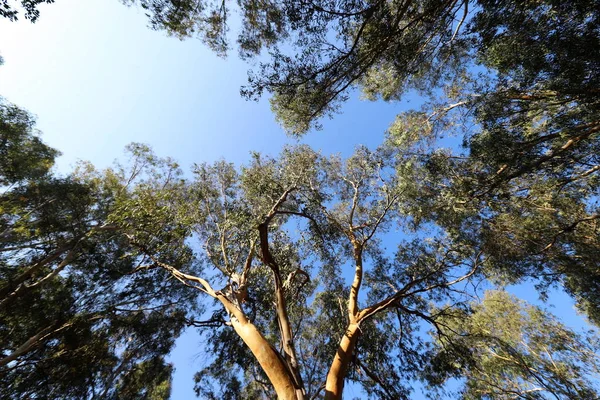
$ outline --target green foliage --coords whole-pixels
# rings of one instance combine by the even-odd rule
[[[474,303],[469,313],[462,310],[451,310],[438,323],[436,354],[431,359],[429,380],[434,383],[454,376],[464,383],[459,396],[465,399],[507,399],[516,397],[530,399],[564,398],[597,399],[600,360],[598,356],[599,337],[592,335],[582,335],[571,331],[542,309],[529,305],[502,291],[488,291],[481,303]]]
[[[272,271],[263,258],[246,265],[249,253],[264,254],[255,241],[264,217],[275,210],[276,219],[269,226],[269,251],[291,286],[284,286],[287,308],[292,325],[306,395],[317,395],[348,323],[347,308],[352,287],[345,277],[355,274],[358,260],[363,270],[358,310],[378,309],[361,323],[360,335],[346,379],[360,384],[371,398],[409,398],[414,383],[428,376],[432,385],[443,385],[448,376],[471,379],[472,358],[479,360],[459,335],[454,339],[452,324],[461,327],[466,319],[479,319],[481,314],[471,300],[482,280],[504,274],[514,280],[546,268],[559,268],[527,247],[501,242],[499,236],[481,236],[482,230],[492,226],[492,222],[482,224],[482,216],[499,225],[501,219],[514,215],[474,209],[480,200],[461,190],[472,177],[453,173],[454,166],[442,153],[423,160],[393,146],[371,151],[361,147],[347,160],[323,157],[304,147],[285,149],[279,158],[271,159],[258,155],[238,173],[232,165],[223,162],[196,167],[196,181],[192,183],[195,202],[194,236],[205,248],[204,264],[214,270],[210,283],[222,285],[220,292],[226,294],[277,349],[281,336],[273,306],[276,302]],[[196,391],[203,398],[268,398],[273,396],[267,378],[248,349],[227,325],[227,315],[216,306],[210,319],[197,322],[199,326],[219,329],[207,331],[207,351],[214,357],[196,377]],[[596,388],[590,384],[596,371],[580,367],[588,358],[556,348],[571,372],[546,385],[556,391],[573,383],[579,385],[581,398],[594,398]],[[552,329],[571,340],[581,340],[540,310],[528,308],[525,338],[536,336],[537,346],[556,347],[554,336],[543,336]],[[460,365],[447,353],[433,354],[423,328],[425,323],[433,327],[439,340],[452,340],[453,357],[463,357]],[[526,234],[553,234],[540,226],[551,226],[551,220],[543,220],[531,227],[523,220],[504,231],[513,241]],[[414,241],[397,243],[395,250],[385,249],[394,238],[387,233],[397,225],[414,229]],[[497,320],[497,336],[518,334],[520,327],[487,314],[491,321]],[[496,394],[530,389],[528,380],[520,377]],[[507,311],[515,307],[511,297],[492,299]],[[550,368],[546,359],[531,359],[531,369]],[[581,267],[596,262],[581,249]],[[493,350],[495,344],[488,341],[478,344],[480,351]],[[311,277],[307,282],[299,278],[299,269]],[[462,196],[464,204],[457,204],[455,196]],[[585,357],[596,357],[594,348]],[[565,272],[561,279],[577,275]],[[540,189],[539,196],[552,194]],[[525,209],[525,202],[513,205]]]
[[[165,31],[180,38],[198,36],[219,55],[225,55],[230,46],[229,28],[231,15],[238,11],[241,18],[240,30],[237,34],[237,47],[242,58],[256,57],[266,50],[270,55],[249,77],[249,84],[241,90],[244,96],[255,99],[265,91],[272,93],[272,104],[278,119],[290,134],[299,135],[314,127],[319,127],[319,119],[337,111],[352,89],[360,87],[368,99],[398,100],[411,88],[429,94],[456,84],[468,74],[473,82],[481,82],[480,65],[486,69],[484,74],[498,83],[495,87],[479,87],[476,95],[486,95],[485,104],[503,102],[505,107],[491,112],[498,117],[513,108],[523,106],[519,99],[569,108],[573,101],[595,105],[588,112],[597,112],[598,58],[599,35],[597,30],[600,5],[597,0],[524,2],[516,1],[405,1],[401,0],[383,1],[263,1],[245,0],[233,5],[226,1],[181,0],[122,0],[124,4],[140,6],[146,13],[152,28]],[[21,0],[27,18],[35,20],[38,15],[37,5],[48,0]],[[564,123],[563,115],[548,109],[549,124]],[[2,15],[15,20],[17,12],[4,0]],[[482,104],[475,113],[490,112],[489,108]]]
[[[417,335],[419,319],[414,313],[427,312],[428,302],[446,298],[444,287],[456,270],[472,263],[462,259],[473,252],[466,247],[452,259],[443,259],[445,250],[441,242],[431,247],[420,265],[411,265],[414,258],[408,255],[410,245],[399,246],[395,260],[387,254],[378,240],[399,216],[394,208],[402,191],[391,166],[394,158],[388,148],[371,151],[360,147],[349,160],[324,157],[305,147],[286,148],[279,158],[272,159],[258,155],[238,174],[230,164],[201,165],[195,168],[196,179],[192,184],[194,219],[194,237],[204,248],[203,263],[215,271],[210,284],[224,287],[219,292],[227,295],[274,346],[278,346],[281,332],[272,305],[276,303],[272,267],[264,258],[247,262],[251,253],[264,257],[265,249],[256,242],[264,216],[274,213],[275,220],[269,225],[268,247],[282,279],[289,320],[294,329],[294,340],[299,356],[300,371],[307,395],[315,395],[321,391],[326,372],[348,323],[347,311],[349,284],[342,277],[354,272],[355,244],[363,243],[366,274],[363,290],[367,297],[359,302],[361,307],[376,303],[395,293],[393,286],[405,287],[404,311],[386,313],[363,326],[355,363],[358,373],[351,372],[348,378],[362,384],[375,396],[404,396],[410,392],[410,382],[417,379],[423,355],[424,341]],[[215,358],[197,376],[196,392],[204,398],[217,398],[226,394],[239,393],[240,398],[271,397],[272,393],[265,375],[245,346],[226,325],[227,317],[217,306],[211,318],[197,324],[206,327],[223,326],[207,333],[208,350]],[[404,358],[401,366],[383,349]],[[374,375],[382,377],[384,389],[371,380]],[[400,340],[389,331],[403,331]],[[413,256],[418,256],[423,249],[415,247]]]
[[[474,41],[476,60],[489,69],[485,74],[461,77],[461,86],[449,85],[439,96],[426,104],[421,111],[400,115],[389,131],[389,144],[399,149],[403,161],[398,174],[408,174],[416,183],[410,187],[416,201],[405,208],[417,224],[427,222],[438,224],[458,239],[479,242],[486,256],[486,274],[498,282],[509,283],[533,277],[542,293],[548,286],[558,282],[574,297],[593,323],[598,324],[600,304],[597,295],[600,283],[598,260],[598,132],[598,99],[595,93],[600,62],[597,52],[589,51],[599,43],[597,6],[596,2],[481,2],[484,12],[474,14],[466,28]],[[443,138],[457,134],[463,141],[462,148],[440,149]]]
[[[418,135],[399,144],[391,133],[389,144],[373,151],[360,146],[350,158],[325,157],[304,146],[285,148],[277,159],[255,154],[250,163],[239,169],[224,161],[194,166],[193,180],[183,180],[176,162],[156,157],[146,145],[131,144],[129,164],[102,171],[83,163],[71,177],[57,178],[49,174],[8,187],[1,197],[2,211],[0,335],[3,345],[1,395],[10,397],[79,398],[95,395],[105,398],[168,398],[172,367],[163,361],[185,324],[202,328],[206,341],[207,362],[196,376],[196,393],[203,398],[269,398],[275,395],[264,369],[231,326],[241,315],[257,329],[284,361],[287,356],[282,322],[291,326],[299,379],[307,397],[321,394],[327,371],[352,318],[359,319],[360,332],[344,378],[361,385],[370,398],[408,398],[416,382],[427,377],[432,385],[441,385],[451,376],[466,378],[465,393],[478,393],[481,368],[492,368],[496,381],[515,376],[510,387],[498,385],[502,392],[530,389],[530,376],[507,365],[474,367],[485,359],[474,351],[496,351],[499,342],[524,353],[513,336],[521,329],[523,337],[549,349],[557,368],[545,358],[529,358],[530,368],[547,371],[545,387],[560,394],[575,385],[580,396],[595,396],[588,359],[564,349],[567,337],[582,341],[541,311],[528,308],[505,321],[511,330],[494,332],[501,342],[461,335],[453,338],[458,329],[476,329],[463,321],[498,320],[515,307],[511,298],[494,300],[500,304],[495,312],[470,303],[482,280],[504,274],[514,279],[554,268],[558,272],[546,281],[580,279],[579,285],[594,285],[585,270],[594,264],[593,228],[582,221],[577,230],[560,233],[550,230],[556,218],[583,215],[589,194],[566,187],[560,192],[546,190],[545,180],[529,188],[527,196],[507,185],[491,188],[509,196],[474,196],[473,190],[489,189],[462,158],[453,158],[446,153],[420,154],[409,151]],[[196,300],[202,292],[219,301],[208,306],[208,320]],[[399,228],[413,229],[413,240],[399,243],[392,232]],[[537,254],[533,234],[541,242],[554,238],[547,255]],[[432,344],[422,330],[426,324],[434,327],[438,342]],[[545,220],[545,208],[551,206],[566,210]],[[574,294],[593,304],[594,299],[580,288]],[[542,201],[543,207],[531,207],[530,202]],[[596,357],[592,347],[586,357]],[[404,126],[419,122],[418,116]]]
[[[55,157],[59,155],[58,151],[49,147],[42,142],[34,128],[35,119],[32,115],[16,106],[6,102],[0,97],[0,186],[5,186],[29,179],[34,179],[43,176],[52,166]]]
[[[168,215],[169,193],[178,172],[172,162],[156,159],[145,146],[131,146],[132,167],[98,172],[87,166],[74,175],[62,178],[52,176],[49,169],[57,152],[43,144],[35,134],[32,117],[15,106],[4,105],[2,109],[3,153],[0,181],[6,184],[0,197],[0,376],[0,398],[83,398],[94,396],[105,398],[169,398],[171,367],[163,362],[176,338],[198,307],[194,303],[195,293],[170,280],[148,255],[170,262],[180,267],[193,269],[191,250],[183,243],[187,233]]]
[[[123,390],[118,390],[117,399],[139,399],[141,398],[151,400],[166,400],[170,398],[171,388],[171,379],[173,368],[170,364],[166,364],[162,358],[154,358],[143,362],[134,367],[134,370],[130,372],[118,383],[119,387],[123,387]]]
[[[242,20],[238,43],[243,59],[270,52],[241,93],[253,99],[268,90],[276,116],[289,133],[299,136],[319,124],[319,119],[336,111],[353,88],[360,87],[367,99],[398,100],[411,89],[430,97],[423,108],[399,115],[390,128],[386,145],[378,150],[359,148],[351,158],[324,157],[306,147],[286,148],[277,159],[256,155],[240,170],[225,161],[195,166],[193,181],[185,181],[173,160],[157,158],[145,145],[130,146],[131,163],[101,172],[85,164],[74,175],[60,179],[48,173],[56,152],[42,144],[34,134],[32,117],[15,107],[3,104],[0,113],[2,127],[0,221],[0,334],[5,378],[0,394],[10,397],[167,397],[170,367],[163,362],[173,340],[186,323],[205,328],[208,351],[214,357],[196,377],[198,395],[207,398],[266,398],[275,396],[263,369],[230,325],[247,319],[264,337],[308,397],[321,394],[328,369],[350,325],[361,325],[342,377],[360,384],[374,398],[407,398],[415,381],[427,376],[431,385],[443,385],[449,377],[462,378],[464,398],[545,398],[597,398],[591,376],[597,373],[596,345],[571,332],[541,310],[524,305],[500,291],[489,294],[481,305],[470,302],[481,282],[505,284],[531,280],[542,293],[559,282],[577,301],[592,323],[600,324],[599,167],[599,1],[510,1],[237,1]],[[131,0],[124,3],[145,8],[152,27],[182,37],[198,35],[221,56],[228,50],[228,2]],[[194,300],[200,292],[213,298],[208,319],[201,320]],[[443,149],[446,137],[462,137],[463,146]],[[432,345],[422,331],[425,324],[433,326],[438,340]],[[33,20],[40,1],[21,2]],[[2,15],[15,20],[16,13],[4,1]],[[393,233],[398,228],[411,237],[399,242]],[[75,369],[77,359],[92,367]]]
[[[485,164],[463,154],[446,150],[416,155],[404,153],[398,171],[409,182],[407,194],[412,193],[413,199],[405,204],[404,212],[410,215],[416,227],[426,223],[434,223],[446,230],[454,241],[477,244],[485,254],[486,275],[495,281],[506,284],[532,279],[543,293],[548,286],[559,283],[578,300],[592,322],[598,324],[599,303],[596,294],[600,280],[598,274],[598,206],[595,197],[598,190],[596,177],[590,175],[573,178],[564,171],[556,176],[534,171],[498,184],[496,172],[485,174]]]
[[[39,4],[50,3],[54,3],[54,0],[20,0],[20,5],[25,12],[25,18],[35,22],[39,16],[39,11],[37,8]],[[20,12],[11,5],[12,1],[8,0],[0,0],[0,16],[6,18],[7,18],[11,21],[16,21]]]

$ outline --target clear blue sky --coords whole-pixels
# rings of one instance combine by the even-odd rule
[[[198,40],[182,41],[147,28],[147,21],[140,9],[124,7],[118,0],[60,0],[53,4],[40,6],[41,16],[37,23],[0,21],[0,52],[6,63],[0,69],[0,95],[36,114],[39,128],[44,132],[44,140],[65,153],[59,164],[63,169],[78,159],[90,160],[97,165],[106,165],[121,154],[125,144],[134,141],[148,143],[161,155],[169,155],[179,160],[185,166],[197,161],[211,161],[221,158],[236,162],[246,161],[250,150],[277,153],[283,144],[292,142],[275,122],[266,99],[258,103],[245,101],[239,95],[240,86],[246,82],[247,65],[238,60],[235,53],[225,60],[217,57]],[[399,104],[382,106],[356,99],[334,123],[326,123],[326,131],[309,134],[303,141],[323,150],[348,154],[356,144],[379,144],[383,136],[383,132],[399,108]]]
[[[88,160],[100,167],[108,166],[114,159],[122,156],[125,145],[133,141],[148,143],[159,155],[174,157],[186,170],[193,162],[214,161],[222,158],[240,164],[248,161],[250,150],[276,155],[285,143],[296,143],[295,139],[287,138],[275,121],[266,98],[258,103],[245,101],[239,97],[239,87],[245,83],[248,65],[238,60],[234,52],[225,60],[218,58],[198,40],[181,41],[147,28],[147,21],[140,9],[124,7],[118,0],[58,0],[54,5],[40,5],[41,17],[35,25],[23,20],[16,23],[0,20],[0,53],[6,64],[0,68],[0,95],[38,115],[38,127],[47,143],[63,152],[58,164],[59,171],[67,173],[78,159]],[[356,145],[363,144],[373,147],[381,143],[384,131],[397,113],[413,104],[361,102],[356,95],[332,121],[325,121],[325,130],[309,134],[300,141],[326,153],[350,154]],[[180,339],[171,359],[177,368],[173,388],[172,399],[194,398],[192,376],[202,365],[201,344],[197,335],[190,333]],[[556,311],[565,316],[573,314],[571,300],[559,295]],[[529,287],[517,291],[522,293],[531,292]]]

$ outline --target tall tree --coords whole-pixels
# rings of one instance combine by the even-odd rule
[[[208,329],[208,350],[216,359],[197,375],[196,392],[204,398],[273,397],[291,399],[314,398],[323,395],[328,399],[340,399],[347,380],[361,384],[367,393],[376,398],[408,398],[415,383],[427,376],[432,344],[423,333],[423,324],[428,324],[450,341],[453,337],[442,328],[457,310],[468,315],[474,312],[470,302],[491,265],[482,242],[474,241],[469,234],[458,236],[441,224],[434,228],[413,223],[420,198],[413,193],[412,169],[405,169],[406,175],[399,174],[406,164],[393,147],[370,151],[362,147],[348,160],[324,157],[305,147],[285,149],[277,160],[257,155],[240,173],[230,164],[199,165],[194,169],[195,178],[186,190],[188,212],[184,214],[193,228],[192,238],[203,251],[198,255],[206,268],[203,275],[191,275],[158,258],[155,262],[176,279],[215,300],[212,312],[203,320],[193,321],[196,326]],[[398,241],[389,230],[398,227],[415,227],[414,240]],[[574,379],[586,379],[588,371],[583,369]],[[395,251],[387,250],[391,243],[398,246]]]
[[[319,155],[307,147],[286,148],[277,159],[255,154],[251,163],[239,170],[225,162],[196,165],[192,182],[181,179],[178,167],[170,160],[156,158],[145,145],[131,145],[131,163],[100,172],[85,164],[68,178],[58,178],[36,166],[50,167],[53,155],[26,127],[20,140],[5,143],[37,143],[36,152],[21,151],[35,168],[5,189],[1,198],[2,218],[0,333],[3,339],[0,393],[8,397],[73,398],[167,398],[172,368],[164,360],[180,330],[187,324],[205,329],[213,361],[197,375],[197,393],[205,398],[218,398],[341,398],[347,380],[361,385],[367,394],[376,398],[408,398],[416,381],[433,377],[431,364],[438,361],[435,343],[454,343],[465,351],[451,355],[466,360],[473,353],[447,328],[456,314],[477,318],[478,308],[471,303],[479,285],[495,268],[488,240],[474,240],[477,231],[466,222],[459,233],[460,213],[445,212],[446,219],[434,219],[436,207],[446,207],[442,197],[431,207],[423,201],[421,184],[435,184],[422,162],[407,163],[406,148],[393,145],[372,151],[361,147],[347,160]],[[591,371],[572,367],[568,382],[585,382]],[[438,363],[437,383],[443,384],[445,373],[458,373]],[[197,304],[197,295],[214,301],[205,314]],[[434,328],[436,342],[428,339],[423,330],[427,324]],[[532,360],[532,368],[543,368],[545,359]],[[400,241],[394,231],[400,229],[410,235]],[[528,390],[528,380],[515,380],[521,389]],[[550,339],[541,335],[540,343],[551,345]],[[471,370],[461,370],[465,377],[471,377]],[[422,178],[415,184],[416,171]]]
[[[475,43],[479,60],[496,71],[475,78],[467,76],[458,84],[448,87],[440,97],[425,105],[422,110],[401,115],[389,130],[393,144],[404,149],[405,158],[420,180],[413,192],[422,194],[419,210],[429,209],[429,216],[423,218],[453,229],[458,236],[471,231],[473,240],[481,241],[492,267],[487,270],[506,282],[514,282],[524,278],[535,278],[541,290],[559,281],[575,298],[593,323],[599,324],[600,304],[597,294],[600,287],[598,212],[598,113],[600,104],[595,93],[600,71],[598,53],[588,50],[600,44],[597,32],[598,15],[591,2],[552,3],[510,2],[481,3],[488,12],[475,15],[469,23],[471,31],[480,32]],[[440,150],[438,139],[453,134],[463,137],[463,146]]]
[[[543,289],[559,281],[575,297],[593,322],[599,322],[598,145],[598,1],[478,1],[271,2],[239,1],[243,29],[238,41],[243,57],[251,57],[268,48],[272,58],[260,67],[243,93],[251,98],[267,90],[273,92],[273,105],[283,125],[293,134],[302,134],[339,106],[351,88],[359,85],[370,98],[398,99],[411,88],[437,97],[421,111],[401,115],[390,130],[389,148],[372,153],[363,149],[347,161],[325,159],[307,149],[288,150],[277,161],[258,157],[240,173],[226,163],[198,166],[196,182],[162,190],[163,175],[135,183],[137,174],[111,173],[91,179],[110,194],[108,219],[135,256],[152,261],[146,269],[157,274],[164,272],[216,300],[212,316],[194,325],[221,327],[208,337],[215,353],[225,355],[228,364],[211,363],[198,378],[198,392],[206,397],[233,396],[242,390],[249,397],[277,395],[284,398],[302,398],[324,392],[328,398],[340,398],[346,378],[363,384],[367,392],[379,397],[400,398],[408,395],[411,379],[418,379],[428,357],[418,321],[425,321],[444,333],[440,323],[458,308],[465,316],[473,312],[469,305],[470,282],[483,276],[507,283],[534,277]],[[226,52],[229,11],[225,2],[207,4],[197,1],[149,1],[129,2],[147,8],[153,26],[181,36],[199,33],[217,52]],[[189,237],[202,240],[203,265],[211,267],[203,275],[189,273],[169,255]],[[416,230],[415,241],[402,244],[394,255],[384,249],[384,234],[396,221]],[[453,131],[464,138],[463,150],[430,150]],[[25,283],[15,274],[7,284],[13,292],[27,291]],[[63,266],[53,265],[53,278],[62,278]],[[15,268],[19,253],[12,253],[7,265]],[[515,382],[530,390],[521,374]],[[481,345],[470,342],[463,345],[465,351]],[[334,335],[325,316],[335,320]],[[178,244],[163,251],[159,243]],[[294,220],[300,221],[297,230],[290,230]],[[343,270],[353,271],[347,282]],[[134,374],[122,382],[136,382]],[[14,228],[13,235],[28,233]],[[399,340],[388,332],[400,332]]]
[[[133,168],[93,174],[88,170],[66,177],[53,176],[49,170],[57,153],[42,142],[34,129],[34,120],[28,113],[11,104],[1,103],[0,108],[0,152],[5,156],[0,159],[0,180],[2,187],[0,198],[0,374],[0,398],[91,398],[169,398],[171,367],[165,361],[165,357],[196,307],[193,301],[195,294],[159,274],[129,241],[126,223],[113,221],[111,214],[124,197],[143,199],[142,193],[158,189],[169,191],[169,178],[157,178],[159,169],[175,178],[177,171],[175,166],[152,157],[144,147],[133,147]],[[156,236],[144,242],[144,247],[162,255],[181,268],[192,267],[191,251],[182,243],[185,237],[170,224],[160,225],[155,211],[158,204],[147,199],[145,205],[149,215],[128,216],[133,226],[142,229],[142,218],[154,224]],[[135,194],[130,192],[127,185],[144,175],[154,174],[154,181],[147,178],[145,192],[139,187]]]

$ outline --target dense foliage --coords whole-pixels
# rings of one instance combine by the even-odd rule
[[[15,106],[5,102],[0,105],[0,135],[1,143],[0,180],[3,184],[0,200],[0,336],[2,345],[0,361],[0,398],[140,398],[167,398],[170,391],[171,367],[164,360],[194,307],[194,294],[144,265],[148,262],[128,237],[127,225],[111,216],[122,202],[141,197],[141,190],[135,193],[127,189],[126,182],[143,171],[139,164],[149,162],[143,151],[135,149],[133,170],[109,171],[92,177],[90,170],[65,177],[53,176],[49,171],[57,152],[42,143],[34,130],[32,116]],[[184,266],[192,263],[191,252],[182,244],[183,236],[166,231],[171,224],[167,222],[156,230],[153,238],[139,238],[157,254],[168,254],[174,263]],[[166,190],[168,182],[163,181],[160,188]],[[143,275],[134,271],[144,269]],[[139,218],[135,225],[141,227]]]
[[[197,393],[204,398],[236,398],[341,396],[345,380],[359,384],[373,398],[406,398],[419,380],[439,389],[451,377],[462,379],[467,397],[480,392],[488,379],[502,380],[517,373],[509,385],[497,385],[495,396],[509,396],[519,391],[542,396],[576,392],[588,399],[595,396],[597,338],[571,333],[540,310],[522,312],[515,300],[497,293],[480,305],[472,302],[478,286],[510,264],[496,262],[486,240],[476,240],[471,214],[460,207],[440,214],[444,201],[433,196],[425,205],[420,185],[437,184],[430,163],[421,163],[392,141],[374,152],[360,147],[349,160],[323,156],[306,147],[288,148],[275,160],[256,154],[252,162],[240,170],[225,162],[196,165],[192,181],[183,180],[174,162],[157,158],[144,146],[132,144],[130,164],[99,172],[84,163],[71,177],[53,177],[48,171],[55,153],[35,136],[30,115],[5,103],[6,154],[17,154],[8,161],[29,166],[3,190],[2,201],[2,357],[3,396],[54,398],[168,398],[172,368],[163,360],[184,325],[198,326],[207,334],[207,352],[215,358],[197,376]],[[497,363],[476,364],[483,360],[478,352],[521,354],[518,338],[509,340],[503,330],[459,332],[481,326],[464,324],[466,320],[483,321],[479,315],[495,301],[509,313],[501,327],[518,318],[527,338],[558,353],[547,356],[565,367],[551,367],[546,357],[526,355],[528,370]],[[198,293],[216,300],[205,314],[195,304]],[[537,384],[529,370],[545,370],[542,384]],[[457,232],[456,221],[466,221],[468,228]],[[398,228],[405,232],[403,240],[396,239]],[[199,250],[193,258],[188,245]],[[425,333],[429,325],[433,340]],[[22,143],[34,143],[29,150]]]
[[[573,333],[543,310],[525,304],[502,291],[483,292],[482,287],[532,281],[542,295],[557,283],[573,296],[591,323],[600,324],[599,159],[600,3],[596,0],[568,1],[286,1],[237,1],[242,23],[237,42],[242,58],[270,52],[241,93],[251,98],[269,90],[276,115],[290,134],[299,135],[318,125],[319,117],[333,113],[356,86],[370,99],[397,100],[413,89],[427,97],[423,108],[398,115],[380,149],[359,148],[348,160],[323,156],[304,146],[284,149],[277,159],[257,155],[242,169],[225,162],[196,165],[192,180],[184,180],[173,161],[157,159],[146,146],[131,145],[131,163],[101,172],[85,165],[67,178],[48,172],[57,153],[38,140],[30,114],[4,102],[0,109],[0,210],[0,334],[2,345],[0,393],[9,397],[74,398],[167,398],[172,367],[163,360],[184,325],[196,325],[205,333],[212,361],[196,375],[196,391],[203,398],[341,398],[346,380],[358,384],[373,398],[407,398],[419,382],[441,396],[451,380],[462,398],[598,398],[598,342],[594,334]],[[130,0],[148,11],[151,26],[181,37],[197,35],[221,55],[228,51],[229,2]],[[28,18],[36,19],[38,1],[21,1]],[[0,14],[14,20],[17,12],[4,0]]]

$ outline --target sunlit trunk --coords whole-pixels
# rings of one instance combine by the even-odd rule
[[[251,322],[241,322],[232,317],[232,324],[234,329],[251,351],[256,358],[269,379],[275,390],[279,399],[284,400],[296,400],[297,398],[293,380],[282,359],[271,345],[256,328]]]
[[[279,400],[298,400],[297,389],[294,384],[294,379],[287,367],[284,360],[260,332],[245,316],[240,310],[223,296],[221,294],[218,298],[223,304],[229,313],[231,324],[238,335],[248,347],[257,360],[273,386]]]
[[[359,329],[358,324],[350,324],[341,340],[337,351],[327,376],[326,385],[326,390],[325,399],[328,400],[341,399],[343,390],[344,383],[359,335]]]

